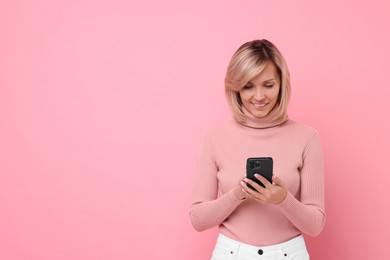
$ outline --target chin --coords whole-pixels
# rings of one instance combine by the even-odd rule
[[[260,119],[266,117],[269,113],[268,112],[264,113],[260,113],[256,111],[256,112],[251,113],[255,118]]]

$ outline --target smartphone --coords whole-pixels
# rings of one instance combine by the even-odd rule
[[[271,184],[272,182],[273,170],[273,159],[270,157],[259,157],[255,158],[249,158],[247,159],[246,168],[246,177],[254,181],[263,187],[266,187],[254,176],[256,173],[261,175],[267,179]],[[248,187],[255,189],[249,183]]]

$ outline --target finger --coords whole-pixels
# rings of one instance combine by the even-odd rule
[[[266,198],[264,194],[262,194],[266,192],[266,189],[259,185],[251,179],[245,178],[241,183],[242,187],[242,191],[249,197],[250,197],[260,202],[264,203],[266,202]],[[257,190],[255,190],[249,187],[248,184],[250,184],[250,185]]]
[[[265,196],[261,193],[257,192],[259,191],[254,190],[251,188],[247,187],[245,190],[245,194],[249,197],[255,199],[256,201],[263,202],[264,204],[265,200]]]
[[[244,179],[246,178],[244,178],[241,183],[242,189],[246,194],[250,195],[254,193],[255,191],[247,185],[250,184]]]
[[[246,186],[243,186],[242,190],[247,196],[251,197],[256,198],[256,194],[257,194],[259,193],[254,190],[245,185]]]
[[[284,183],[283,182],[278,176],[274,175],[273,178],[273,183],[278,186],[283,187],[284,187]]]
[[[246,197],[250,197],[258,201],[263,202],[264,202],[265,198],[263,194],[260,193],[256,190],[251,189],[253,188],[248,187],[246,183],[245,182],[243,186],[242,187],[242,191],[248,196]]]
[[[265,187],[267,188],[271,186],[272,185],[266,178],[259,174],[255,174],[255,177],[262,182]]]
[[[238,179],[238,182],[242,184],[242,183],[246,176],[242,176],[242,177]]]
[[[249,184],[255,189],[257,190],[254,192],[259,192],[261,193],[264,188],[254,181],[248,178],[244,178],[244,182],[247,184]],[[248,190],[253,191],[253,189],[251,189],[251,188],[247,186]]]
[[[241,184],[241,191],[248,197],[253,197],[252,192],[252,190],[248,187],[246,183],[242,181]]]

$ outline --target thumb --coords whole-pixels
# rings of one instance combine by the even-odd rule
[[[284,188],[285,186],[283,182],[280,178],[275,175],[273,175],[272,180],[273,180],[273,184]]]

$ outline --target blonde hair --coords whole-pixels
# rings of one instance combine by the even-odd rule
[[[270,120],[278,124],[287,120],[287,108],[291,93],[290,80],[289,72],[285,61],[282,55],[275,45],[264,39],[262,40],[255,40],[242,44],[234,54],[228,66],[225,81],[225,93],[229,104],[232,110],[234,118],[237,122],[241,123],[245,121],[245,116],[242,109],[242,102],[239,92],[249,81],[253,79],[261,73],[269,61],[274,64],[280,79],[280,89],[277,103],[273,109],[267,117]]]

